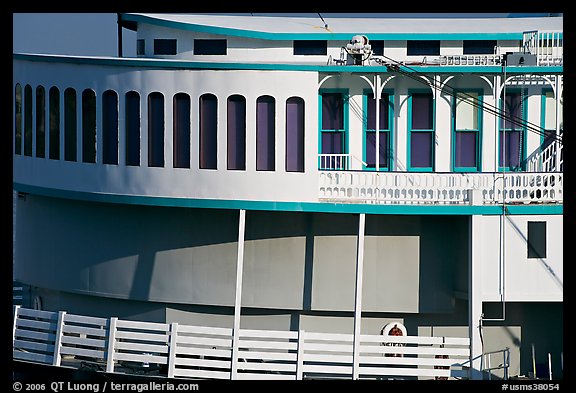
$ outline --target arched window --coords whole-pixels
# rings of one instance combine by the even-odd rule
[[[201,169],[217,169],[217,99],[215,95],[211,94],[205,94],[200,97],[199,104],[200,139],[199,143],[200,149],[199,156]]]
[[[94,91],[90,89],[85,89],[82,94],[82,162],[95,163],[96,161],[96,96]]]
[[[38,86],[36,89],[36,157],[45,158],[45,106],[46,105],[45,98],[45,88],[42,86]]]
[[[164,96],[158,92],[149,93],[148,100],[148,165],[151,167],[164,167]]]
[[[304,172],[304,112],[305,108],[303,99],[299,97],[292,97],[286,100],[286,172]]]
[[[118,164],[118,96],[116,92],[112,90],[108,90],[103,93],[102,100],[102,151],[103,155],[102,159],[104,164]]]
[[[227,105],[227,169],[232,170],[245,170],[246,147],[246,101],[244,97],[239,95],[233,95],[228,98]]]
[[[32,88],[30,85],[26,85],[24,89],[24,155],[28,156],[32,156],[32,145],[33,141],[32,132],[32,122],[33,118],[32,101]]]
[[[20,84],[16,84],[15,89],[15,137],[14,139],[15,145],[14,144],[15,154],[20,155],[22,154],[22,88]]]
[[[125,115],[126,159],[126,165],[133,166],[140,166],[140,95],[134,91],[128,91],[125,96]]]
[[[182,93],[177,93],[173,99],[173,166],[176,168],[190,168],[190,106],[191,104],[189,95]]]
[[[52,86],[49,92],[49,158],[51,159],[60,160],[60,96],[58,87]]]
[[[72,88],[67,88],[64,93],[64,159],[67,161],[77,161],[77,148],[76,144],[77,138],[77,124],[76,101],[76,91]]]
[[[275,171],[275,99],[270,96],[262,96],[257,98],[256,115],[256,169],[260,171]]]

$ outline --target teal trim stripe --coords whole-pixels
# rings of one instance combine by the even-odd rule
[[[466,205],[371,205],[344,203],[251,201],[239,200],[194,199],[188,198],[142,196],[107,194],[73,191],[33,186],[14,182],[13,187],[16,191],[45,196],[96,202],[116,203],[136,205],[195,208],[235,209],[274,211],[314,212],[333,213],[399,214],[414,215],[498,215],[502,213],[502,207],[497,205],[476,206]],[[544,205],[540,204],[528,205],[506,205],[508,215],[563,215],[563,205]]]
[[[321,39],[329,41],[340,41],[342,40],[349,41],[353,35],[366,35],[372,40],[523,40],[523,32],[500,32],[502,33],[488,32],[484,33],[472,32],[467,33],[463,32],[451,33],[442,32],[432,33],[415,32],[391,33],[359,31],[341,32],[320,31],[312,33],[303,33],[271,32],[216,26],[212,26],[155,18],[144,15],[140,15],[122,14],[122,20],[132,22],[143,23],[182,30],[211,34],[233,36],[247,38],[271,40],[316,40]]]
[[[381,73],[388,73],[386,66],[349,66],[327,65],[294,64],[256,63],[217,62],[201,62],[173,59],[175,60],[142,58],[110,58],[103,57],[99,58],[28,54],[13,54],[13,60],[34,61],[52,63],[63,63],[133,67],[167,69],[203,69],[226,70],[265,70],[298,71],[362,73],[376,72]],[[495,66],[410,66],[410,68],[402,67],[402,71],[411,72],[447,74],[460,73],[503,73],[503,67]],[[511,66],[506,68],[506,73],[527,73],[548,75],[549,74],[563,74],[563,66]]]

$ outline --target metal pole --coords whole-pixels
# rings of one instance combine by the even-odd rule
[[[359,340],[361,332],[361,319],[362,297],[363,275],[364,244],[365,226],[365,213],[360,213],[359,218],[358,240],[357,247],[357,257],[356,274],[355,297],[354,320],[353,352],[353,381],[359,378]]]
[[[234,318],[233,337],[232,360],[231,375],[231,379],[236,379],[237,377],[238,349],[239,345],[238,341],[239,337],[241,310],[242,280],[243,270],[244,240],[245,236],[245,220],[246,210],[241,209],[239,212],[238,245],[237,266],[235,292]]]
[[[375,165],[376,171],[379,171],[380,165],[379,166],[380,151],[379,153],[380,147],[379,135],[380,123],[380,78],[379,74],[375,74],[374,85],[374,89],[375,103],[376,107],[375,112],[376,119],[375,120],[376,133],[375,150],[376,148],[375,154],[375,158],[376,162]]]

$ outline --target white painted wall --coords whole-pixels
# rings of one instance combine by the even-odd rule
[[[483,246],[480,263],[481,267],[482,297],[483,301],[497,301],[501,300],[500,294],[501,280],[504,279],[504,297],[507,302],[522,301],[563,301],[563,215],[545,216],[541,215],[535,216],[515,215],[506,217],[506,224],[504,228],[504,262],[500,262],[500,235],[501,231],[500,216],[482,216],[482,240]],[[527,257],[527,221],[546,221],[546,229],[547,255],[544,259]]]

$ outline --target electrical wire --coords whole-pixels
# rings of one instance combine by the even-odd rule
[[[461,96],[466,96],[472,100],[465,100],[466,103],[494,115],[503,120],[510,122],[538,135],[551,138],[562,144],[562,136],[554,134],[548,135],[544,129],[518,116],[509,115],[506,110],[503,111],[497,107],[483,102],[479,103],[474,96],[462,91],[461,92],[449,85],[439,86],[437,81],[434,78],[431,83],[432,87],[438,91],[447,90],[453,97],[457,94]],[[428,86],[429,84],[419,77],[427,75],[421,72],[387,56],[378,55],[394,63],[391,65],[386,64],[389,71],[392,70]],[[408,72],[401,68],[409,69],[412,72]]]

